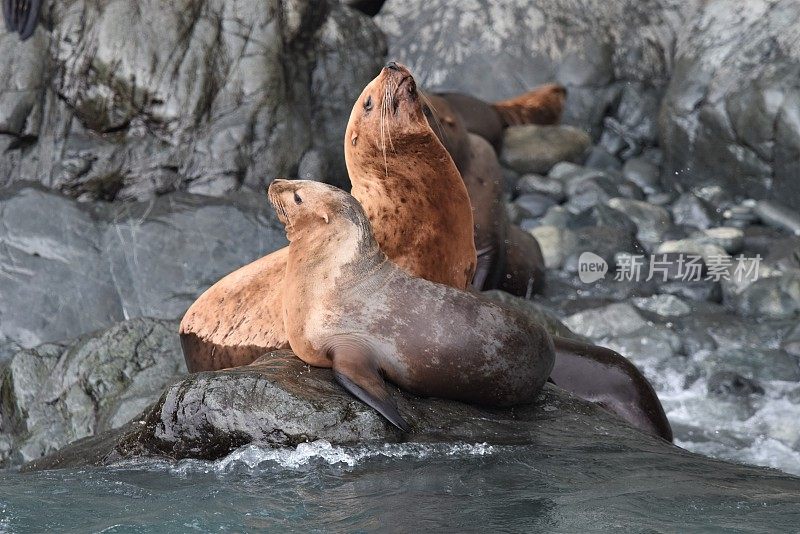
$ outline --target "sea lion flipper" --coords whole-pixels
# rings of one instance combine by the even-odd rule
[[[17,21],[17,29],[19,32],[21,40],[25,40],[32,36],[38,23],[42,0],[26,0],[22,2],[21,12]]]
[[[472,287],[478,290],[484,290],[485,285],[493,266],[497,252],[497,248],[493,245],[488,246],[477,251],[477,261],[475,273],[472,280]]]
[[[11,33],[16,31],[15,22],[12,17],[13,17],[13,4],[15,0],[3,0],[3,14],[7,31]]]
[[[333,369],[335,377],[338,383],[357,398],[372,407],[398,428],[406,432],[411,428],[400,414],[395,403],[386,387],[385,382],[376,369],[371,363],[369,358],[363,358],[359,355],[341,354],[333,356]]]

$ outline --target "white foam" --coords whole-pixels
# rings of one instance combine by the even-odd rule
[[[427,444],[411,443],[345,447],[333,445],[324,439],[300,444],[294,448],[270,448],[250,445],[239,448],[220,460],[209,462],[186,460],[169,467],[171,473],[181,475],[196,471],[224,473],[239,469],[254,470],[276,466],[289,469],[296,469],[310,464],[321,463],[352,468],[367,460],[375,458],[402,458],[421,459],[433,457],[444,458],[465,458],[492,455],[496,448],[485,443]]]

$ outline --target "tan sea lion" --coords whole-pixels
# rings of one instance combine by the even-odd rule
[[[424,115],[414,79],[405,67],[391,62],[366,87],[354,105],[344,140],[345,155],[354,195],[362,204],[371,221],[378,243],[391,259],[412,274],[462,289],[467,288],[472,280],[476,264],[472,214],[468,194],[453,160],[431,129]],[[288,340],[277,310],[282,309],[282,284],[287,250],[281,249],[226,276],[201,295],[191,306],[181,321],[180,334],[188,369],[192,372],[246,365],[268,350],[288,347]]]
[[[475,244],[477,251],[477,269],[472,285],[478,290],[501,289],[515,295],[527,298],[541,291],[544,285],[545,268],[542,252],[535,238],[512,224],[505,209],[502,171],[495,152],[488,141],[477,135],[468,132],[460,115],[452,108],[447,100],[434,94],[424,93],[425,105],[424,110],[432,128],[453,158],[468,190],[473,211]]]
[[[269,198],[285,227],[290,242],[284,282],[284,319],[291,349],[309,365],[333,368],[335,377],[342,386],[405,431],[410,428],[397,409],[383,379],[387,379],[412,393],[493,406],[508,406],[533,401],[552,370],[554,355],[552,340],[543,327],[522,314],[500,306],[479,295],[415,277],[388,259],[377,243],[364,210],[354,197],[332,186],[304,180],[276,180],[269,186]]]

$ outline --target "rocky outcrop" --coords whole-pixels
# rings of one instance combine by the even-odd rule
[[[117,204],[84,204],[37,187],[18,185],[0,192],[0,343],[15,342],[29,348],[45,342],[71,339],[128,318],[147,316],[173,319],[180,316],[199,294],[225,274],[285,244],[284,232],[262,195],[237,193],[220,200],[184,193],[167,195],[149,202]]]
[[[21,44],[15,35],[0,32],[0,185],[17,180],[36,181],[75,197],[90,199],[142,199],[179,188],[216,196],[244,185],[258,189],[278,175],[295,175],[303,155],[315,149],[331,161],[321,169],[339,172],[343,169],[341,139],[354,99],[382,65],[385,48],[383,37],[369,17],[333,1],[287,0],[181,1],[99,2],[76,0],[52,3],[34,37]]]
[[[289,352],[276,352],[263,357],[250,366],[213,373],[194,374],[169,387],[151,410],[127,426],[115,432],[80,441],[53,455],[27,464],[25,470],[105,464],[125,458],[142,457],[217,459],[246,444],[274,447],[290,447],[306,441],[325,440],[333,444],[391,443],[403,441],[428,442],[457,442],[503,444],[554,443],[571,435],[593,434],[605,443],[622,442],[651,451],[680,454],[676,448],[658,439],[641,433],[592,404],[574,398],[549,384],[534,404],[508,409],[486,409],[452,401],[418,398],[394,389],[393,394],[400,410],[411,424],[412,432],[404,434],[389,424],[376,412],[350,395],[335,383],[331,370],[310,368]]]
[[[775,198],[789,206],[800,205],[800,177],[797,172],[800,155],[800,82],[800,50],[796,37],[800,16],[800,5],[791,0],[752,0],[733,10],[725,0],[711,0],[692,18],[676,44],[673,74],[661,110],[661,142],[665,152],[663,177],[670,186],[676,181],[687,188],[705,184],[719,184],[731,193],[763,198]]]
[[[33,349],[18,350],[2,367],[0,389],[0,465],[19,464],[53,452],[78,439],[123,426],[140,414],[156,400],[168,383],[186,372],[178,340],[176,322],[147,319],[134,319],[114,326],[106,331],[65,344],[46,344]]]

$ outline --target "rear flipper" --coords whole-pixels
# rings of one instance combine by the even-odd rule
[[[383,378],[381,376],[369,355],[354,349],[352,346],[345,349],[339,349],[332,351],[334,376],[338,383],[357,398],[372,407],[398,428],[406,432],[410,430],[409,425],[400,414]]]
[[[3,13],[8,31],[13,32],[18,32],[22,41],[31,37],[35,30],[38,23],[40,11],[42,6],[42,0],[3,0]]]

